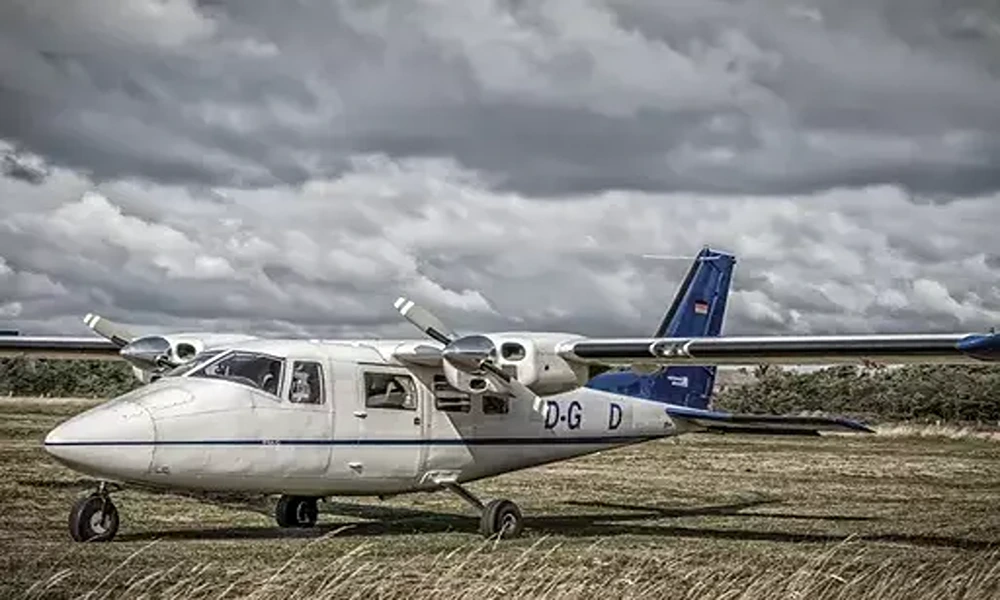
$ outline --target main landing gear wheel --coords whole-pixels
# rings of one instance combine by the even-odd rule
[[[520,509],[513,501],[506,499],[495,499],[485,505],[473,494],[461,485],[457,483],[446,483],[442,486],[454,493],[480,512],[480,533],[487,538],[498,537],[502,539],[517,538],[523,530],[524,522]]]
[[[116,535],[119,525],[119,516],[116,508],[107,493],[102,491],[80,499],[75,502],[70,512],[69,519],[69,530],[72,538],[79,542],[99,542],[110,541]]]
[[[296,527],[301,528],[307,528],[315,525],[318,518],[318,507],[316,498],[296,496],[290,496],[282,495],[277,504],[275,514],[278,525],[284,528]]]
[[[523,519],[520,509],[513,501],[505,499],[496,499],[491,501],[484,507],[480,521],[480,533],[486,538],[498,537],[502,539],[517,538],[523,530]]]

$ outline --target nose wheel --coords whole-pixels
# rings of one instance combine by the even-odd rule
[[[275,511],[276,521],[281,528],[305,528],[312,527],[316,524],[318,517],[318,502],[316,498],[308,497],[282,495],[278,502]]]
[[[480,533],[487,538],[509,539],[519,537],[523,530],[524,522],[522,514],[516,503],[507,499],[495,499],[484,505],[482,501],[462,486],[456,483],[449,483],[444,486],[467,502],[480,512]]]
[[[111,500],[105,484],[102,483],[98,491],[77,500],[70,511],[68,524],[71,537],[77,542],[105,542],[113,539],[119,528],[119,517],[117,509]]]

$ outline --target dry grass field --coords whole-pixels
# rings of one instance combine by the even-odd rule
[[[89,405],[86,401],[0,399],[0,484],[3,524],[0,530],[0,598],[476,598],[936,598],[1000,598],[1000,442],[963,436],[914,435],[899,427],[890,435],[829,437],[818,439],[702,435],[646,444],[500,477],[470,486],[479,494],[515,498],[529,517],[524,538],[497,543],[484,541],[476,534],[476,520],[460,501],[446,493],[325,504],[319,528],[299,531],[278,530],[272,518],[273,497],[190,497],[126,490],[115,495],[123,525],[114,543],[73,544],[65,528],[69,505],[92,484],[48,459],[39,445],[46,430]]]

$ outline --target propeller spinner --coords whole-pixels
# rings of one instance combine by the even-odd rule
[[[172,347],[170,341],[161,336],[149,336],[137,337],[126,328],[96,314],[90,313],[85,316],[84,323],[96,333],[109,340],[119,347],[119,354],[131,365],[142,371],[156,373],[179,365],[172,357]]]

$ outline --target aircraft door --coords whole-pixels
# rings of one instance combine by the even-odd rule
[[[367,479],[384,481],[389,487],[395,484],[410,485],[418,476],[426,451],[424,440],[426,428],[425,402],[420,393],[415,378],[405,369],[367,365],[362,365],[359,369],[357,380],[359,405],[355,415],[359,420],[358,459],[355,468]]]
[[[329,362],[310,358],[289,358],[286,382],[282,387],[282,412],[273,416],[283,419],[284,439],[300,442],[288,445],[291,451],[283,453],[283,459],[287,461],[287,473],[318,475],[325,473],[330,462],[331,444],[322,442],[333,439],[333,396],[328,377]]]

